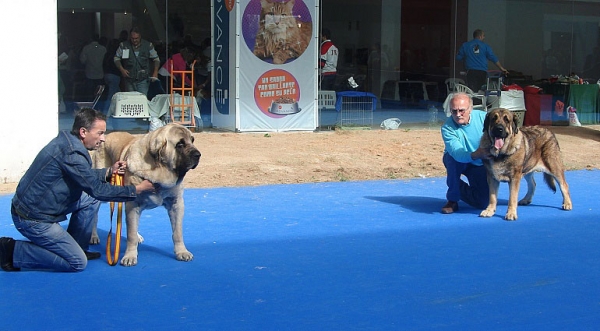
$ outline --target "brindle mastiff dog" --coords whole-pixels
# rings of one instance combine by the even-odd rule
[[[480,213],[480,217],[490,217],[495,214],[497,203],[497,195],[500,182],[508,182],[510,192],[507,212],[504,220],[517,220],[517,203],[520,182],[523,175],[529,188],[524,198],[518,201],[519,206],[531,204],[536,185],[533,175],[536,171],[544,172],[544,180],[552,191],[556,192],[555,180],[558,184],[563,197],[562,210],[572,210],[572,204],[568,185],[566,181],[558,141],[552,132],[540,126],[517,128],[518,119],[512,112],[506,109],[494,109],[487,114],[484,123],[484,133],[481,139],[480,146],[488,150],[491,156],[483,161],[487,171],[487,179],[489,186],[489,205]]]
[[[138,245],[143,239],[138,234],[138,227],[141,214],[143,210],[154,208],[163,205],[167,210],[173,232],[172,236],[176,260],[189,261],[193,259],[193,254],[187,250],[184,244],[182,226],[184,211],[183,186],[182,182],[187,172],[198,165],[201,154],[194,145],[194,138],[190,130],[178,124],[169,124],[142,136],[135,136],[125,132],[115,132],[107,135],[105,143],[92,156],[95,168],[105,168],[109,167],[119,160],[127,161],[127,168],[124,178],[124,185],[136,185],[146,178],[156,186],[155,192],[147,192],[139,195],[136,200],[125,203],[127,235],[127,244],[126,251],[120,263],[125,266],[137,265]],[[91,242],[99,243],[95,225]]]

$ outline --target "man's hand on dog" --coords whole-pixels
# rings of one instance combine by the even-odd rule
[[[153,183],[147,180],[143,180],[140,184],[136,185],[136,194],[140,194],[144,192],[155,192],[155,188]],[[124,161],[117,161],[111,168],[112,173],[115,174],[124,175],[127,168],[127,163]]]
[[[486,148],[479,147],[477,150],[471,153],[471,157],[473,160],[480,159],[490,159],[492,156],[488,149]]]
[[[127,165],[126,161],[117,161],[112,167],[111,171],[113,175],[114,174],[124,175],[127,167]]]

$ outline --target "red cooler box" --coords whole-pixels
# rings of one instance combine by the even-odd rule
[[[525,103],[527,111],[525,113],[524,126],[542,125],[552,125],[552,95],[548,94],[525,94]]]

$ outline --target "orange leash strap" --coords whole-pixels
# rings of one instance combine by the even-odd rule
[[[121,235],[122,223],[122,202],[117,202],[117,219],[115,239],[115,249],[114,254],[111,254],[111,244],[113,217],[115,201],[110,201],[110,212],[111,226],[108,234],[106,247],[106,251],[107,261],[110,266],[115,266],[118,260],[120,248]],[[111,178],[111,185],[123,186],[123,175],[118,174],[114,173]]]

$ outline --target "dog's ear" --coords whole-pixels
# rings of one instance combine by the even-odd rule
[[[167,142],[167,135],[168,133],[167,126],[163,126],[147,134],[146,138],[147,138],[148,153],[155,159],[158,160],[164,148],[166,148]]]
[[[166,143],[167,143],[166,140],[155,140],[150,142],[150,146],[149,151],[152,156],[155,157],[159,155],[160,155],[161,150],[165,147]]]
[[[512,130],[515,135],[518,134],[519,130],[518,129],[518,118],[513,112],[512,129]]]
[[[490,113],[487,113],[485,117],[484,123],[483,126],[483,130],[484,134],[486,132],[489,125],[489,123]]]
[[[166,147],[167,141],[166,137],[162,134],[159,134],[154,131],[155,132],[150,134],[151,136],[148,143],[148,151],[151,156],[157,160],[160,155],[162,150]]]

